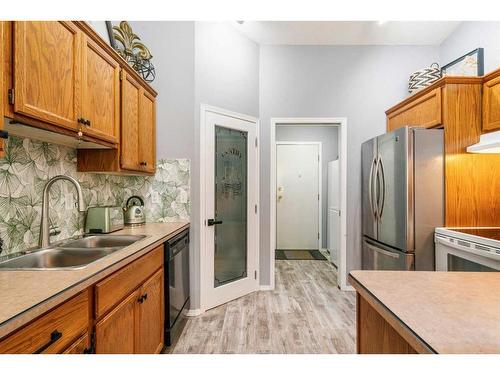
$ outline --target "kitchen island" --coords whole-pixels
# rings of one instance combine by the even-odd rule
[[[357,353],[404,353],[408,354],[421,353],[500,353],[500,273],[448,272],[380,271],[352,271],[349,276],[349,281],[357,291]]]

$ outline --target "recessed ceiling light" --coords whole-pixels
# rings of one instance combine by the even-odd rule
[[[236,21],[236,22],[241,25],[242,24],[245,22],[243,20],[240,20]]]

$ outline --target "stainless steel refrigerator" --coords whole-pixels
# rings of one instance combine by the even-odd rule
[[[362,268],[370,270],[434,270],[434,247],[433,236],[435,227],[444,226],[444,161],[443,130],[404,127],[362,143]]]

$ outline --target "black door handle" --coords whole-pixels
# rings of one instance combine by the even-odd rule
[[[224,222],[221,220],[208,219],[207,224],[209,226],[218,225],[216,224],[221,224]]]
[[[57,330],[56,330],[52,332],[50,337],[50,341],[43,345],[34,352],[34,354],[39,354],[43,352],[54,343],[62,337],[62,333]]]

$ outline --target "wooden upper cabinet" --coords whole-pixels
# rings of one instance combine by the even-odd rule
[[[126,170],[137,171],[147,173],[154,173],[155,169],[156,149],[156,110],[155,97],[148,92],[133,78],[122,71],[122,97],[121,107],[122,111],[121,122],[121,168]]]
[[[141,169],[147,172],[155,172],[156,148],[156,106],[155,99],[152,95],[145,91],[143,91],[140,98],[139,125],[139,162]]]
[[[492,74],[486,76],[483,86],[483,109],[482,128],[483,132],[487,132],[500,129],[500,71],[496,71]]]
[[[429,128],[441,125],[442,123],[442,111],[441,88],[440,86],[429,91],[423,91],[412,96],[397,105],[386,111],[387,119],[387,130],[388,132],[404,126],[409,125]]]
[[[123,72],[122,81],[122,91],[121,138],[121,168],[129,170],[140,170],[139,159],[139,127],[140,117],[139,113],[140,109],[140,104],[142,92],[142,88],[136,80],[127,74]]]
[[[91,39],[87,36],[83,36],[83,46],[82,50],[83,58],[83,65],[82,118],[87,121],[87,125],[85,126],[84,133],[115,143],[119,143],[120,109],[120,67],[117,61],[114,59]]]
[[[13,37],[14,41],[14,112],[67,129],[77,130],[78,126],[77,120],[81,111],[81,76],[82,60],[81,56],[82,32],[72,22],[56,21],[24,21],[14,23]]]

